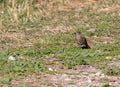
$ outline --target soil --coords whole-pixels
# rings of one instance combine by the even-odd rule
[[[22,77],[16,80],[14,80],[13,79],[12,84],[20,85],[21,84],[31,84],[32,86],[47,87],[95,87],[102,86],[108,84],[113,86],[114,87],[120,87],[120,76],[110,76],[103,74],[101,70],[94,67],[90,65],[85,65],[77,66],[76,69],[64,69],[62,68],[57,64],[53,66],[47,66],[52,69],[50,70],[54,70],[60,73],[54,74],[50,74],[40,73],[42,74],[37,76],[31,75],[27,75],[29,76]]]

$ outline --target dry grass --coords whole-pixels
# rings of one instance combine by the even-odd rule
[[[49,0],[51,1],[46,0],[38,1],[28,0],[24,0],[20,2],[16,0],[11,0],[7,1],[8,2],[4,1],[0,2],[2,3],[1,15],[1,19],[2,19],[0,23],[1,24],[3,25],[0,25],[6,27],[6,26],[6,25],[1,22],[4,22],[4,19],[5,21],[6,19],[9,24],[9,25],[7,25],[7,27],[11,26],[11,25],[17,27],[15,28],[19,28],[21,23],[24,24],[25,24],[30,21],[33,22],[39,21],[38,18],[38,17],[42,16],[40,17],[48,17],[52,15],[54,15],[60,11],[71,11],[72,9],[76,9],[76,8],[85,6],[87,4],[91,4],[95,2],[92,0],[79,0],[81,1],[75,0],[74,1],[68,0]],[[9,22],[8,20],[9,19]]]

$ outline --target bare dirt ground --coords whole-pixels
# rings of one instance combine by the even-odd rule
[[[21,77],[21,78],[15,81],[14,79],[12,82],[12,84],[20,85],[21,84],[32,84],[33,86],[46,87],[95,87],[102,86],[106,84],[112,85],[112,86],[116,87],[120,87],[120,76],[109,76],[102,73],[101,70],[98,69],[92,66],[88,65],[83,65],[76,67],[76,69],[75,70],[71,69],[62,69],[56,65],[52,65],[51,67],[53,68],[50,68],[58,72],[63,72],[60,74],[43,74],[43,73],[40,75],[39,76],[29,75],[25,77]]]
[[[32,86],[45,87],[98,87],[108,84],[113,86],[114,87],[120,87],[120,76],[110,76],[105,74],[99,69],[91,65],[84,65],[76,66],[75,69],[71,69],[63,68],[62,61],[55,59],[57,58],[46,58],[44,59],[47,60],[49,59],[49,61],[53,62],[54,60],[55,64],[46,65],[50,71],[54,71],[58,73],[54,74],[50,74],[44,73],[39,73],[41,74],[37,76],[35,75],[27,75],[24,77],[22,77],[16,80],[12,80],[12,84],[20,85],[23,84],[31,84]],[[113,65],[116,66],[120,66],[120,62],[118,60],[117,64],[116,62],[112,62],[109,66]]]

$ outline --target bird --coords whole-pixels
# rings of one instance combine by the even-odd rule
[[[82,35],[80,31],[76,31],[78,32],[75,32],[76,39],[78,44],[80,48],[85,49],[90,49],[91,48],[88,44],[86,39],[85,36]]]

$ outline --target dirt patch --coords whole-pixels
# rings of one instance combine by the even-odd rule
[[[0,48],[1,50],[5,48],[12,47],[29,47],[34,45],[32,44],[36,44],[34,43],[38,42],[38,38],[43,39],[39,36],[40,34],[40,33],[38,30],[39,34],[38,36],[38,33],[37,33],[33,31],[32,34],[28,32],[30,31],[31,33],[31,30],[29,30],[25,32],[23,30],[20,32],[11,32],[7,31],[9,32],[4,32],[0,34],[0,39],[1,37],[0,42]]]
[[[118,5],[107,6],[109,5],[105,6],[102,6],[104,7],[97,9],[97,12],[108,12],[113,11],[117,9],[120,9],[120,6]]]
[[[33,86],[48,87],[60,87],[58,86],[63,87],[88,87],[93,86],[91,87],[96,86],[102,86],[106,84],[107,84],[111,85],[115,87],[119,87],[120,85],[120,76],[110,76],[106,75],[99,69],[93,66],[89,65],[83,65],[77,66],[73,69],[68,69],[63,67],[63,62],[55,58],[54,59],[54,55],[49,55],[51,56],[45,56],[47,57],[43,58],[42,57],[43,61],[50,61],[46,65],[46,67],[51,71],[49,72],[54,71],[57,73],[51,74],[43,73],[39,73],[41,74],[37,76],[35,75],[28,75],[24,77],[22,77],[16,80],[12,80],[11,84],[21,85],[22,84],[29,84]],[[51,64],[52,63],[54,64]]]
[[[13,80],[12,83],[13,84],[19,85],[22,84],[30,84],[34,86],[47,87],[59,87],[57,86],[66,87],[84,87],[97,86],[101,86],[107,84],[113,85],[115,87],[119,87],[120,85],[120,76],[108,76],[104,74],[98,69],[95,68],[95,67],[88,65],[80,65],[82,66],[78,66],[76,70],[68,69],[62,69],[58,71],[61,72],[65,72],[61,74],[42,74],[38,76],[30,75],[29,75],[25,77],[23,77],[17,80]]]
[[[47,26],[43,27],[42,33],[43,31],[44,33],[47,32],[49,32],[49,34],[53,35],[60,32],[63,33],[67,32],[68,31],[73,30],[73,27],[71,26],[72,27],[68,26],[70,27],[60,26]],[[48,35],[48,33],[45,34]]]
[[[1,37],[0,43],[1,47],[0,48],[6,47],[9,46],[7,47],[11,46],[9,47],[18,46],[19,46],[25,37],[26,36],[22,33],[10,32],[7,32],[0,34],[0,39]]]
[[[51,54],[52,55],[47,56],[44,58],[42,58],[44,62],[45,61],[50,61],[46,65],[50,71],[51,73],[51,71],[55,71],[55,73],[54,74],[40,73],[40,75],[36,75],[38,76],[31,74],[33,75],[27,75],[24,77],[20,77],[20,78],[16,80],[12,80],[11,83],[12,84],[16,85],[27,84],[34,86],[47,87],[88,87],[93,86],[91,87],[96,86],[102,86],[106,84],[107,84],[111,85],[115,87],[119,87],[120,85],[120,78],[119,74],[118,76],[110,76],[103,73],[102,72],[101,70],[93,66],[89,65],[83,65],[77,66],[73,69],[68,69],[64,67],[63,66],[63,61],[62,61],[53,57],[55,56]],[[111,63],[112,65],[115,63]],[[115,64],[117,64],[116,62]]]
[[[115,66],[120,68],[120,61],[114,61],[109,64],[111,66]]]
[[[91,38],[95,39],[92,41],[96,43],[101,43],[102,42],[104,44],[109,44],[114,43],[114,37],[112,36],[94,36]]]

